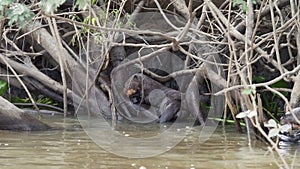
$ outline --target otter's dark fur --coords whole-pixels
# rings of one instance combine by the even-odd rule
[[[158,105],[154,105],[158,107],[159,107],[161,115],[159,120],[161,123],[171,121],[177,118],[180,109],[181,101],[181,94],[179,91],[169,88],[154,80],[142,74],[138,73],[139,74],[134,74],[126,83],[125,85],[124,92],[129,98],[132,103],[140,105],[151,105],[149,97],[151,92],[156,89],[159,89],[159,91],[162,91],[165,96],[166,97],[157,97],[158,102],[157,100]]]
[[[173,99],[171,100],[176,100],[180,101],[181,99],[181,95],[179,91],[169,88],[154,80],[142,74],[135,74],[126,82],[124,91],[133,103],[143,103],[150,104],[148,95],[149,96],[151,92],[155,89],[159,89],[164,92],[167,97]]]

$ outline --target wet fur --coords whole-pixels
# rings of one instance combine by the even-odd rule
[[[163,91],[166,96],[166,97],[159,102],[160,105],[156,105],[159,107],[161,114],[160,119],[160,123],[171,121],[172,121],[177,118],[181,103],[181,94],[179,91],[169,88],[150,78],[142,74],[135,74],[127,81],[125,85],[124,92],[129,98],[132,103],[141,105],[146,104],[146,105],[150,105],[149,95],[154,89],[158,89],[162,91]]]

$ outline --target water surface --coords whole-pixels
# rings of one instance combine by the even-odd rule
[[[185,139],[176,146],[167,152],[154,157],[137,159],[121,157],[106,151],[92,141],[81,128],[77,120],[69,118],[63,119],[57,119],[46,120],[51,124],[64,127],[65,129],[51,131],[35,132],[18,132],[0,131],[0,160],[1,168],[20,168],[24,169],[41,168],[45,169],[70,168],[93,168],[116,169],[120,168],[129,169],[136,169],[144,167],[148,169],[156,168],[163,169],[175,169],[214,168],[226,168],[230,169],[235,168],[278,168],[275,163],[273,157],[267,151],[267,145],[257,141],[253,141],[249,147],[246,134],[237,134],[233,127],[229,126],[224,129],[221,125],[206,143],[199,143],[199,127],[193,128]],[[289,147],[280,150],[290,164],[295,152],[297,151],[297,147]],[[145,126],[145,136],[153,135],[149,126]],[[294,168],[300,168],[299,155],[297,154]],[[132,125],[126,124],[122,124],[120,128],[132,130]],[[144,130],[139,125],[139,131]],[[143,137],[140,131],[138,136]]]

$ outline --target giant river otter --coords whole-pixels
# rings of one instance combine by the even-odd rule
[[[160,113],[159,120],[160,123],[172,121],[176,119],[179,115],[181,106],[181,93],[178,91],[167,87],[145,75],[139,73],[133,75],[125,84],[124,92],[129,98],[132,103],[137,105],[144,106],[154,106],[158,108]]]

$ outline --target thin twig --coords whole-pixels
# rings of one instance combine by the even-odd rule
[[[60,37],[55,18],[52,18],[52,23],[49,17],[48,20],[49,26],[53,36],[54,36],[58,45],[58,50],[59,50],[58,54],[59,58],[59,62],[61,75],[63,87],[63,99],[64,114],[65,118],[67,115],[67,111],[68,107],[67,102],[67,85],[65,73],[65,68],[62,57],[63,57],[63,52],[62,48],[63,48]]]

